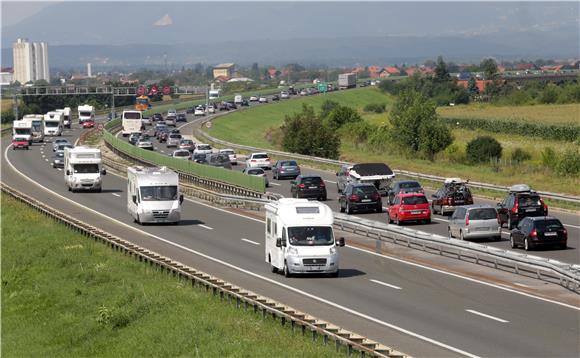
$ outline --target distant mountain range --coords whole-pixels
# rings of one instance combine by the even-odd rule
[[[580,40],[578,25],[579,3],[559,3],[451,2],[447,3],[339,2],[230,2],[59,2],[14,25],[2,28],[2,67],[10,66],[13,61],[10,46],[18,36],[49,43],[49,62],[52,67],[75,67],[91,62],[95,70],[102,66],[138,67],[169,64],[175,66],[198,63],[234,62],[244,64],[255,62],[275,65],[296,62],[307,64],[345,65],[381,63],[416,63],[441,55],[454,61],[477,61],[486,55],[504,59],[551,57],[563,58],[578,57]],[[2,17],[11,15],[3,12]]]

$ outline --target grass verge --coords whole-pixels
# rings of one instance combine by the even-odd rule
[[[8,357],[61,356],[199,356],[303,356],[336,357],[333,347],[311,342],[313,338],[290,331],[289,324],[284,327],[270,318],[263,319],[252,312],[237,309],[202,291],[191,288],[188,284],[111,250],[105,246],[90,240],[50,220],[6,195],[2,195],[1,203],[2,215],[2,333],[1,354]]]

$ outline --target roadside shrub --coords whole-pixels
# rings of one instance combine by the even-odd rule
[[[371,135],[378,130],[378,126],[372,124],[365,121],[358,121],[360,122],[349,123],[341,128],[342,137],[350,140],[354,143],[356,148],[363,144],[367,143]]]
[[[532,155],[523,149],[518,147],[511,154],[511,160],[519,163],[531,159]]]
[[[362,121],[362,118],[356,110],[350,107],[344,106],[337,106],[326,116],[320,116],[323,118],[327,118],[328,123],[332,128],[337,129],[341,128],[344,124]]]
[[[443,158],[447,159],[449,162],[454,163],[461,163],[465,161],[465,155],[460,148],[458,144],[454,143],[452,143],[442,152]]]
[[[556,168],[557,173],[564,176],[577,176],[580,172],[580,150],[567,150],[557,165]]]
[[[363,110],[366,112],[372,112],[380,114],[380,113],[384,113],[386,110],[386,104],[382,103],[383,104],[375,103],[366,104]]]
[[[549,83],[544,89],[540,95],[539,100],[540,103],[547,104],[552,104],[557,102],[560,95],[561,89],[557,86],[553,84]]]
[[[429,160],[433,161],[435,154],[445,149],[453,142],[453,138],[449,129],[444,125],[438,122],[428,122],[420,128],[419,135],[420,135],[419,150]]]
[[[489,161],[491,159],[500,159],[502,152],[502,147],[500,143],[494,138],[489,136],[479,136],[468,143],[466,147],[466,156],[469,162],[474,163],[480,163]]]
[[[321,110],[320,115],[323,118],[327,117],[334,109],[340,106],[340,103],[330,100],[325,100],[322,104],[320,110]]]
[[[543,151],[541,153],[541,159],[542,165],[548,168],[554,169],[558,164],[559,159],[556,152],[550,147],[545,147]]]

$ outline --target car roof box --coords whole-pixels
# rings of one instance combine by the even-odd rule
[[[468,182],[460,178],[446,178],[444,182],[446,184],[461,184],[466,183]]]
[[[393,171],[384,163],[362,163],[360,164],[356,164],[351,168],[361,176],[365,176],[386,175],[394,175]]]
[[[512,185],[509,189],[510,192],[531,192],[531,190],[529,186],[525,184],[515,184],[517,185]]]

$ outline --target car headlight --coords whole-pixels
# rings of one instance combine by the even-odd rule
[[[291,255],[298,255],[298,251],[297,248],[293,247],[291,247],[291,246],[287,248],[287,253]]]
[[[331,246],[329,250],[329,253],[332,255],[336,254],[337,251],[336,248],[337,247]]]

